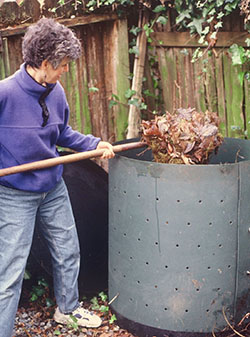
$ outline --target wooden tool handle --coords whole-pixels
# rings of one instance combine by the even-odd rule
[[[3,176],[19,173],[33,170],[37,170],[46,168],[54,166],[61,164],[65,164],[91,158],[101,157],[105,150],[106,149],[100,149],[96,150],[93,150],[79,153],[71,154],[64,156],[52,158],[20,165],[2,169],[0,169],[0,177]],[[146,143],[142,142],[133,142],[129,143],[112,146],[115,153],[132,149],[140,148],[146,146]]]

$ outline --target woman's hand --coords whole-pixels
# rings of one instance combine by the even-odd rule
[[[104,152],[101,158],[104,159],[109,159],[114,157],[115,155],[114,151],[113,150],[113,146],[108,142],[102,141],[101,140],[98,144],[96,149],[104,149]]]

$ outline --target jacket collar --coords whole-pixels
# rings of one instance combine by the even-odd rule
[[[16,72],[15,76],[17,81],[21,88],[29,94],[34,95],[39,97],[49,89],[51,89],[48,91],[52,91],[56,84],[51,84],[47,83],[47,87],[45,87],[36,81],[30,76],[26,70],[26,67],[24,62],[20,67],[20,69]]]

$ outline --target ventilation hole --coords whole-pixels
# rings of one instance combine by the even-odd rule
[[[148,304],[145,304],[146,307],[148,307]]]
[[[221,244],[218,245],[220,249],[221,248],[224,246]]]
[[[149,265],[149,262],[145,262],[146,265]]]
[[[164,310],[165,311],[167,311],[169,309],[165,307]]]
[[[196,291],[199,292],[200,290],[201,289],[197,288]]]
[[[189,270],[189,266],[188,267],[187,265],[186,270]]]
[[[212,226],[212,222],[209,222],[209,226]]]
[[[202,246],[199,244],[198,243],[197,248],[200,248]]]
[[[121,253],[119,250],[118,252],[119,256]]]
[[[149,222],[149,219],[147,217],[146,222]]]
[[[202,202],[202,200],[197,201],[201,204]]]
[[[155,242],[155,245],[158,245],[158,242]]]
[[[138,279],[137,283],[140,284],[140,281]]]
[[[138,198],[142,197],[140,196],[142,195],[138,194]]]
[[[230,221],[229,224],[232,225],[233,223],[233,221]]]
[[[207,269],[210,270],[211,268],[212,267],[208,266]]]
[[[165,269],[169,268],[168,267],[168,265],[165,265]]]
[[[154,288],[158,288],[157,284],[156,286],[155,284]]]
[[[177,249],[179,246],[179,244],[176,244]]]
[[[177,203],[180,203],[180,201],[181,200],[177,199]]]
[[[136,239],[139,241],[141,241],[141,238]]]
[[[130,258],[128,259],[132,260],[134,258],[130,256]]]
[[[231,265],[228,265],[228,269],[232,268],[231,267]]]
[[[167,221],[164,223],[169,224],[169,222]]]
[[[126,278],[126,275],[124,273],[123,277]]]
[[[178,288],[175,288],[175,291],[178,291]]]
[[[133,299],[131,298],[128,300],[131,302],[133,302]]]
[[[208,309],[206,310],[207,314],[210,310]]]
[[[125,195],[127,193],[125,189],[123,192]]]
[[[123,234],[124,238],[127,234],[125,233]]]
[[[187,314],[188,310],[188,309],[186,309],[185,311]]]
[[[188,222],[187,225],[190,226],[191,224],[192,223]]]
[[[221,289],[222,288],[217,288],[217,291],[220,291]]]
[[[221,203],[225,202],[223,201],[225,200],[220,200]]]
[[[156,201],[159,201],[159,197],[156,197]]]
[[[119,208],[118,212],[121,213],[121,210]]]

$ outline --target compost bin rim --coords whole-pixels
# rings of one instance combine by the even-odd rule
[[[216,163],[198,164],[189,164],[191,165],[185,164],[181,164],[167,163],[163,163],[152,161],[140,159],[136,159],[125,156],[127,155],[120,154],[116,154],[115,158],[116,157],[120,157],[123,158],[127,160],[131,160],[131,161],[147,163],[157,165],[169,166],[168,165],[175,167],[209,167],[214,166],[216,167],[221,166],[226,166],[237,165],[243,163],[250,162],[250,159],[246,160],[242,160],[238,162],[232,163],[224,162],[226,163]],[[111,160],[113,160],[112,158]]]

